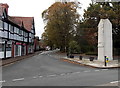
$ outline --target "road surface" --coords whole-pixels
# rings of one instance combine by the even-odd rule
[[[118,82],[118,69],[100,69],[83,66],[78,65],[76,64],[65,62],[61,60],[60,61],[60,56],[56,56],[55,54],[46,54],[42,53],[42,54],[37,55],[12,64],[7,66],[5,66],[4,65],[2,74],[3,72],[2,78],[3,76],[1,83],[2,81],[3,86],[96,86],[98,85],[113,84],[117,82]],[[110,85],[106,85],[108,86]]]

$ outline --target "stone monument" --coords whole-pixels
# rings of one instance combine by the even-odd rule
[[[108,61],[113,60],[113,51],[112,36],[112,26],[111,22],[107,19],[101,19],[98,26],[98,60],[100,61],[104,61],[104,59],[105,61],[104,56],[107,56],[109,59],[110,60]]]

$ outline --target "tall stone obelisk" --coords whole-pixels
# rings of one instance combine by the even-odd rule
[[[98,26],[98,60],[100,61],[104,61],[104,56],[106,56],[110,59],[108,60],[113,60],[113,51],[112,36],[112,26],[111,22],[107,19],[101,19]]]

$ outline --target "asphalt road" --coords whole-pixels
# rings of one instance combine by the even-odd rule
[[[65,62],[59,59],[60,57],[53,54],[45,54],[43,53],[23,60],[10,65],[6,66],[3,67],[2,77],[3,77],[1,82],[3,86],[94,86],[108,84],[108,83],[113,84],[117,81],[118,81],[118,69],[100,69],[88,67],[82,66],[76,64]]]

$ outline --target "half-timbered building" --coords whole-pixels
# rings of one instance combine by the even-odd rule
[[[4,4],[0,3],[0,58],[4,58],[15,57],[30,54],[28,53],[33,53],[34,51],[34,43],[35,33],[34,18],[32,17],[18,17],[8,16],[8,7],[10,7],[6,4]]]

